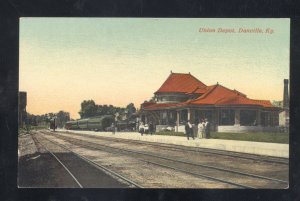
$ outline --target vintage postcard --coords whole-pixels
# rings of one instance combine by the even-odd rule
[[[289,85],[290,53],[290,19],[286,18],[243,19],[209,18],[25,18],[20,18],[19,114],[18,153],[18,187],[23,188],[141,188],[226,189],[289,189]]]

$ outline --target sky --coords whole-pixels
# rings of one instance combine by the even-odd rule
[[[236,89],[253,99],[282,100],[283,92],[283,79],[289,79],[290,19],[247,19],[159,18],[20,18],[19,79],[19,91],[27,91],[27,112],[38,115],[51,112],[55,113],[61,110],[69,112],[72,118],[79,118],[80,105],[83,100],[93,100],[98,104],[108,104],[123,107],[132,102],[137,108],[145,100],[149,100],[167,78],[171,71],[177,73],[190,73],[207,85],[212,85],[218,83],[231,89]],[[234,29],[234,33],[217,32],[221,29]],[[254,30],[251,32],[239,32],[240,28]],[[257,29],[261,29],[262,33],[256,33]],[[208,29],[216,32],[203,32]]]

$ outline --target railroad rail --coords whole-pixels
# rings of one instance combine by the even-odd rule
[[[153,164],[165,167],[186,173],[197,176],[225,183],[237,186],[243,188],[256,188],[256,187],[239,183],[234,182],[229,180],[222,179],[212,176],[205,174],[198,173],[194,171],[187,171],[182,168],[178,168],[178,164],[184,164],[192,166],[195,170],[195,167],[200,167],[206,169],[206,172],[211,170],[218,171],[221,175],[225,173],[227,174],[231,174],[231,177],[243,176],[247,178],[247,179],[251,178],[270,181],[282,185],[288,185],[288,182],[283,180],[263,176],[259,175],[253,174],[222,168],[214,166],[196,163],[188,161],[181,160],[177,160],[169,157],[138,151],[134,151],[129,149],[119,148],[109,146],[97,143],[92,142],[88,142],[77,139],[64,136],[57,135],[52,133],[54,135],[59,138],[67,141],[82,147],[96,149],[103,151],[118,153],[119,154],[129,153],[144,157],[148,157],[148,160],[138,158],[141,160]],[[173,166],[163,164],[163,161],[157,162],[153,162],[158,159],[166,161],[173,162]],[[174,163],[177,163],[177,167],[174,167]]]
[[[37,143],[40,144],[43,148],[44,149],[54,157],[56,161],[58,161],[61,165],[73,179],[80,188],[84,188],[83,187],[82,185],[74,175],[65,165],[53,152],[46,148],[46,146],[36,138],[34,137],[32,138],[37,145]]]
[[[130,184],[127,186],[132,186],[138,188],[145,188],[141,185],[140,185],[133,181],[113,171],[91,160],[86,157],[74,152],[70,149],[69,148],[54,141],[39,135],[39,137],[40,137],[65,150],[66,150],[74,155],[80,159],[81,159],[89,164],[103,172],[107,172],[120,180],[124,181],[124,183]],[[41,143],[38,139],[35,138],[43,147],[45,149],[59,161],[59,162],[67,171],[73,178],[76,182],[80,188],[83,188],[83,185],[79,183],[78,179],[74,176],[71,172],[59,159],[55,154],[48,149],[47,149],[45,145]]]
[[[194,147],[189,147],[182,145],[169,144],[163,143],[159,143],[140,141],[136,140],[120,139],[115,139],[110,137],[98,136],[94,136],[85,134],[75,133],[63,132],[59,131],[62,133],[73,135],[83,136],[89,138],[99,139],[100,138],[108,140],[106,141],[121,142],[129,142],[127,143],[146,145],[165,148],[175,150],[186,151],[193,152],[210,154],[223,156],[236,158],[245,159],[264,162],[281,164],[285,164],[287,165],[289,164],[289,160],[285,158],[265,156],[252,154],[242,153],[242,154],[230,151],[222,151],[215,149],[204,148]]]

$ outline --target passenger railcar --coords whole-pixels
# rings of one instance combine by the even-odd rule
[[[101,131],[105,131],[107,127],[111,126],[114,121],[114,117],[111,115],[103,115],[105,116],[101,116],[88,118],[72,121],[66,122],[65,127],[65,129],[72,130],[80,129],[81,130],[90,130]]]
[[[81,119],[79,120],[78,121],[78,125],[79,129],[83,130],[87,130],[88,128],[88,120],[90,119]]]
[[[72,130],[79,129],[78,122],[76,121],[68,121],[67,123],[66,121],[65,128],[65,129],[69,130],[70,129],[74,129]]]

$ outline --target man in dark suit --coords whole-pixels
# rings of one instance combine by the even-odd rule
[[[149,132],[151,136],[154,132],[154,126],[151,120],[149,123]]]
[[[189,140],[189,136],[191,136],[194,140],[193,127],[189,120],[188,121],[185,128],[188,140]]]
[[[205,118],[205,134],[207,139],[211,138],[210,137],[210,123],[207,118],[206,120]]]
[[[188,141],[189,139],[189,134],[190,130],[189,127],[188,122],[186,122],[185,127],[185,132],[187,136]]]

